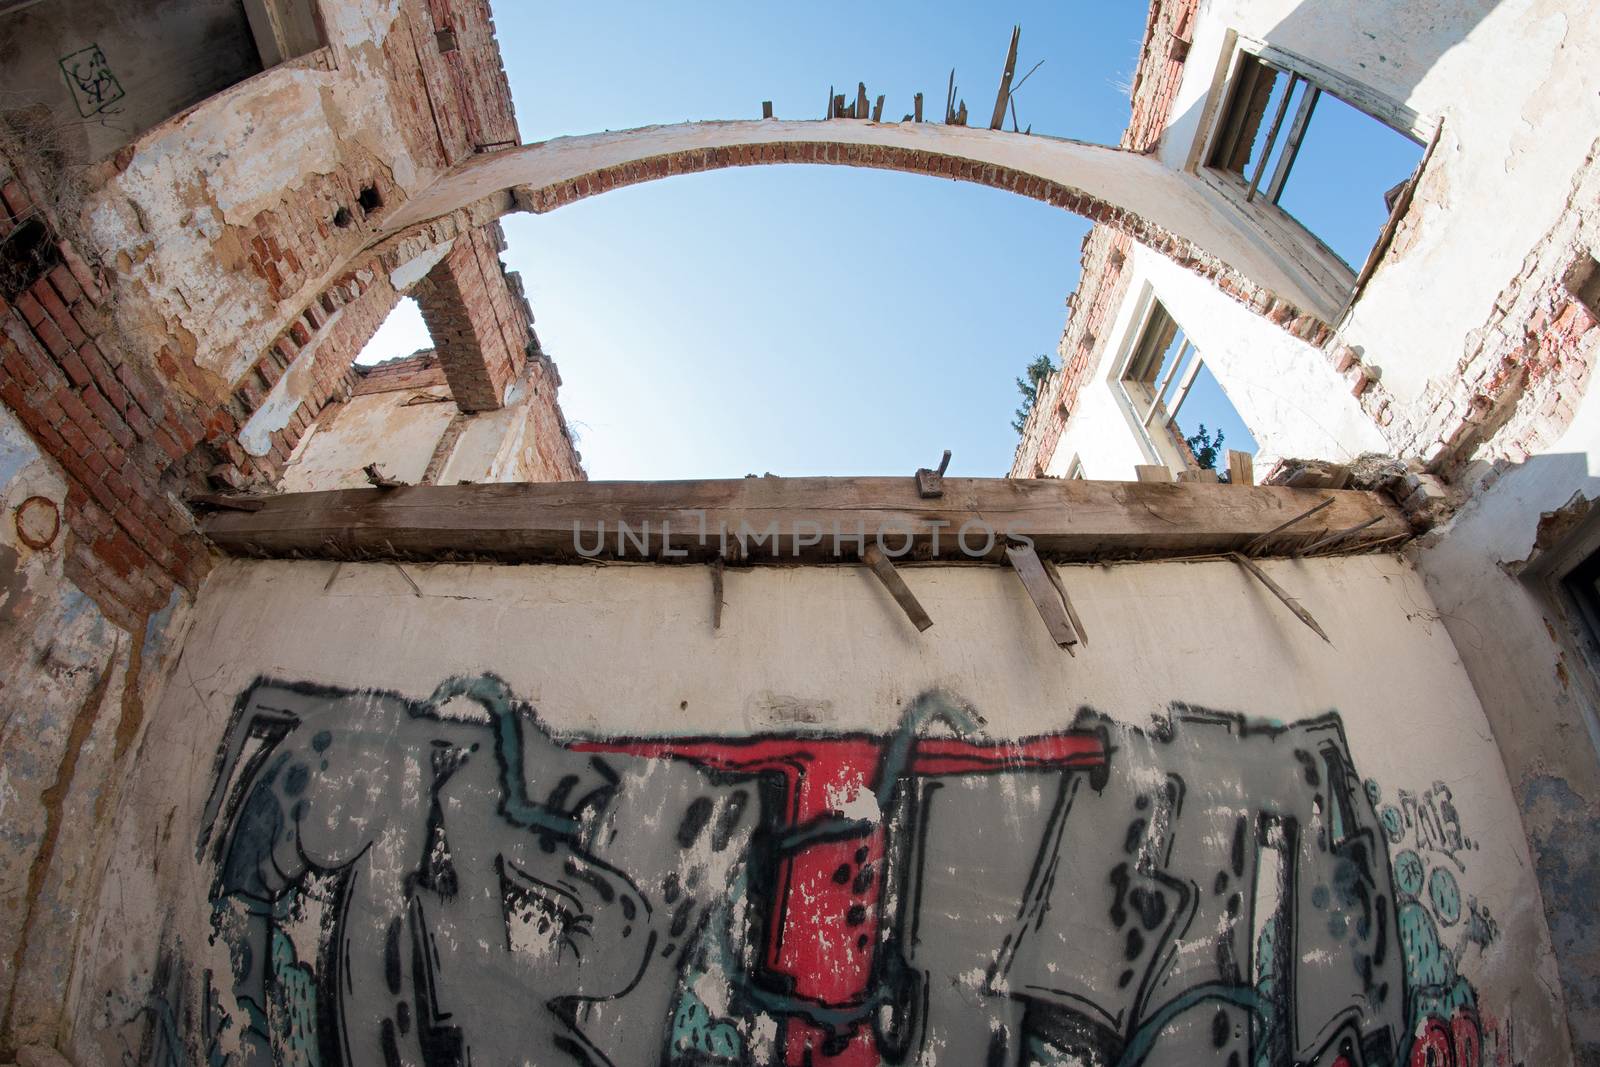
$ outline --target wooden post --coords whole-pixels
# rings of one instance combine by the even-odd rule
[[[914,95],[914,121],[920,123],[923,121],[923,94],[919,92]]]
[[[1020,25],[1016,25],[1013,30],[990,125],[990,130],[998,130],[1002,128],[1010,95],[1011,85],[1015,70],[1020,34]]]
[[[1230,477],[1230,484],[1248,486],[1254,485],[1253,474],[1253,460],[1250,454],[1241,451],[1229,449],[1228,454],[1228,466]]]
[[[763,101],[762,105],[763,119],[773,119],[773,105],[771,100]]]

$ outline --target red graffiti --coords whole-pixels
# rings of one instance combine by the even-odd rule
[[[802,828],[818,819],[863,818],[872,824],[864,833],[802,844],[781,856],[764,964],[769,973],[789,979],[795,996],[831,1008],[859,1004],[869,995],[879,929],[887,832],[874,800],[887,741],[875,736],[839,738],[762,738],[745,742],[721,740],[586,742],[570,746],[579,751],[624,753],[645,758],[680,758],[717,771],[777,774],[783,776],[785,829]],[[1057,734],[1007,743],[977,743],[945,738],[917,738],[907,760],[907,775],[976,774],[1005,771],[1089,769],[1105,765],[1104,743],[1096,733]],[[860,1027],[846,1039],[833,1039],[827,1028],[794,1017],[784,1022],[785,1064],[836,1067],[877,1067],[881,1060],[870,1028]]]

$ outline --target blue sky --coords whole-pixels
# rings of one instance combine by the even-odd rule
[[[1001,191],[914,175],[830,167],[779,166],[688,175],[615,191],[542,215],[505,218],[508,267],[522,273],[542,343],[562,370],[561,400],[591,478],[639,478],[907,474],[953,449],[952,474],[1005,475],[1014,449],[1015,378],[1037,353],[1055,354],[1088,223],[1071,214]],[[550,5],[499,0],[496,25],[524,141],[696,119],[757,118],[766,99],[780,118],[822,118],[829,88],[852,95],[859,80],[899,119],[923,91],[927,116],[940,117],[950,68],[977,126],[991,112],[1012,25],[1023,25],[1018,75],[1045,59],[1016,97],[1021,122],[1042,133],[1115,144],[1128,118],[1127,90],[1144,30],[1146,7],[1134,0],[996,5],[859,5],[839,10],[773,3]],[[409,303],[390,320],[363,360],[405,354],[430,342]],[[1195,393],[1184,414],[1217,422],[1215,397]]]

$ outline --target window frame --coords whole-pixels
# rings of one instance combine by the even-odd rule
[[[1288,248],[1290,264],[1309,275],[1312,284],[1327,296],[1332,319],[1348,313],[1386,253],[1399,223],[1409,209],[1413,192],[1428,167],[1442,127],[1440,119],[1430,119],[1352,79],[1314,61],[1235,31],[1225,49],[1226,59],[1209,93],[1201,136],[1197,138],[1186,168],[1261,230],[1273,248]],[[1316,234],[1278,204],[1318,101],[1326,92],[1424,148],[1417,166],[1401,186],[1386,222],[1361,266],[1349,265]],[[1255,175],[1238,173],[1215,162],[1227,138],[1240,136],[1234,120],[1236,95],[1247,62],[1256,62],[1289,76],[1290,82],[1276,113],[1261,116],[1271,135]],[[1287,134],[1291,138],[1271,175],[1265,169],[1277,142]],[[1300,81],[1308,87],[1299,106],[1291,116],[1288,106]]]
[[[1109,375],[1117,402],[1147,460],[1175,471],[1198,470],[1191,452],[1183,442],[1175,418],[1204,361],[1203,354],[1147,282],[1139,296],[1139,305],[1131,328],[1123,339]],[[1172,386],[1185,351],[1193,352],[1182,376],[1186,380],[1175,408],[1165,408],[1166,390]],[[1162,383],[1155,382],[1165,354],[1180,333],[1185,340]],[[1153,328],[1168,334],[1165,343],[1156,346],[1151,338]],[[1144,378],[1145,365],[1154,362],[1149,379]],[[1161,414],[1159,435],[1151,428]],[[1137,386],[1137,396],[1129,386]]]

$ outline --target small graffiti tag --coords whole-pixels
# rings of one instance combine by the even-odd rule
[[[104,53],[96,43],[60,59],[59,63],[81,117],[89,117],[103,111],[111,104],[123,98],[126,94],[109,65]]]

